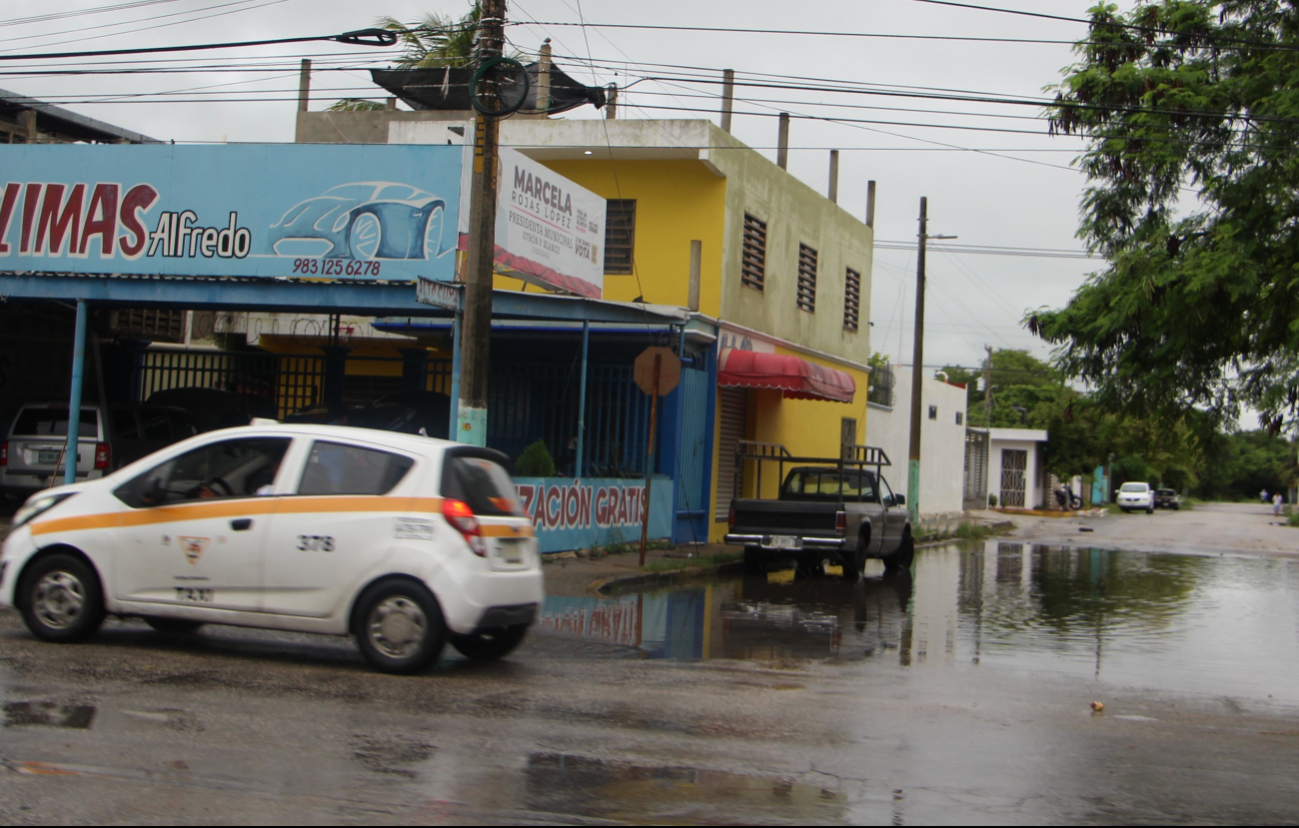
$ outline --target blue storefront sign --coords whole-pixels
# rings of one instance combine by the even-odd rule
[[[526,513],[532,518],[543,553],[563,551],[639,541],[641,532],[644,479],[622,479],[516,478],[515,482]],[[651,488],[648,535],[652,540],[671,537],[673,486],[671,478],[655,475]]]
[[[462,156],[461,147],[397,145],[125,145],[121,146],[29,145],[6,147],[0,155],[0,270],[25,271],[412,281],[421,276],[448,281],[454,278]]]

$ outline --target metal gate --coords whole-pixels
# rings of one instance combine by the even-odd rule
[[[1000,500],[1002,506],[1013,508],[1024,508],[1026,499],[1026,483],[1027,461],[1028,451],[1020,449],[1002,449],[1001,493]]]
[[[720,419],[717,483],[717,497],[715,507],[715,522],[727,521],[731,500],[736,496],[735,485],[736,452],[739,442],[745,438],[747,419],[748,397],[747,389],[735,388],[718,388]]]
[[[988,433],[966,430],[963,489],[963,509],[986,509],[988,505],[988,481],[989,449],[990,438]]]

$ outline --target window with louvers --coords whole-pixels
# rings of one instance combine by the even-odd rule
[[[797,308],[815,314],[816,294],[817,262],[817,251],[805,245],[799,244],[799,254],[797,295]]]
[[[845,285],[844,328],[851,332],[856,332],[859,328],[861,281],[861,274],[850,268],[846,270]]]
[[[626,275],[634,273],[633,265],[636,207],[636,199],[609,199],[607,205],[605,236],[605,273]]]
[[[764,291],[767,227],[766,223],[746,213],[744,217],[743,251],[742,256],[742,284],[760,291]]]

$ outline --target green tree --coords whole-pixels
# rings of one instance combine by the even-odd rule
[[[1078,162],[1090,179],[1081,204],[1080,238],[1109,261],[1061,309],[1036,311],[1028,320],[1031,329],[1057,346],[1057,364],[1071,376],[1083,379],[1107,406],[1173,422],[1192,406],[1204,409],[1219,423],[1233,422],[1246,405],[1260,410],[1275,432],[1299,413],[1299,254],[1299,44],[1299,14],[1291,0],[1156,0],[1139,3],[1126,15],[1108,2],[1092,7],[1089,36],[1075,47],[1080,60],[1066,70],[1050,112],[1052,132],[1084,136],[1089,144]]]
[[[403,55],[394,63],[398,69],[411,69],[466,65],[473,56],[478,22],[481,16],[479,3],[474,3],[472,9],[457,20],[447,15],[428,13],[420,20],[409,23],[403,23],[390,16],[379,17],[375,26],[397,33],[404,50]],[[329,107],[329,111],[370,111],[384,109],[384,104],[366,99],[346,98],[336,102]]]

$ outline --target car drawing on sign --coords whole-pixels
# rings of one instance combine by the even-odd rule
[[[426,437],[338,426],[258,424],[203,433],[143,458],[103,478],[37,492],[15,514],[0,556],[0,605],[18,608],[33,635],[49,642],[75,642],[93,634],[107,615],[140,617],[161,633],[185,636],[210,623],[354,637],[365,659],[382,672],[413,673],[431,666],[448,642],[469,659],[488,660],[505,656],[522,641],[545,595],[534,527],[518,502],[506,455],[495,451]]]
[[[436,259],[455,247],[443,247],[446,204],[444,199],[409,185],[392,182],[358,182],[336,186],[319,195],[294,204],[270,230],[269,237],[272,250],[279,256],[289,257],[368,260],[383,259]],[[455,237],[457,228],[450,228],[450,236]]]

